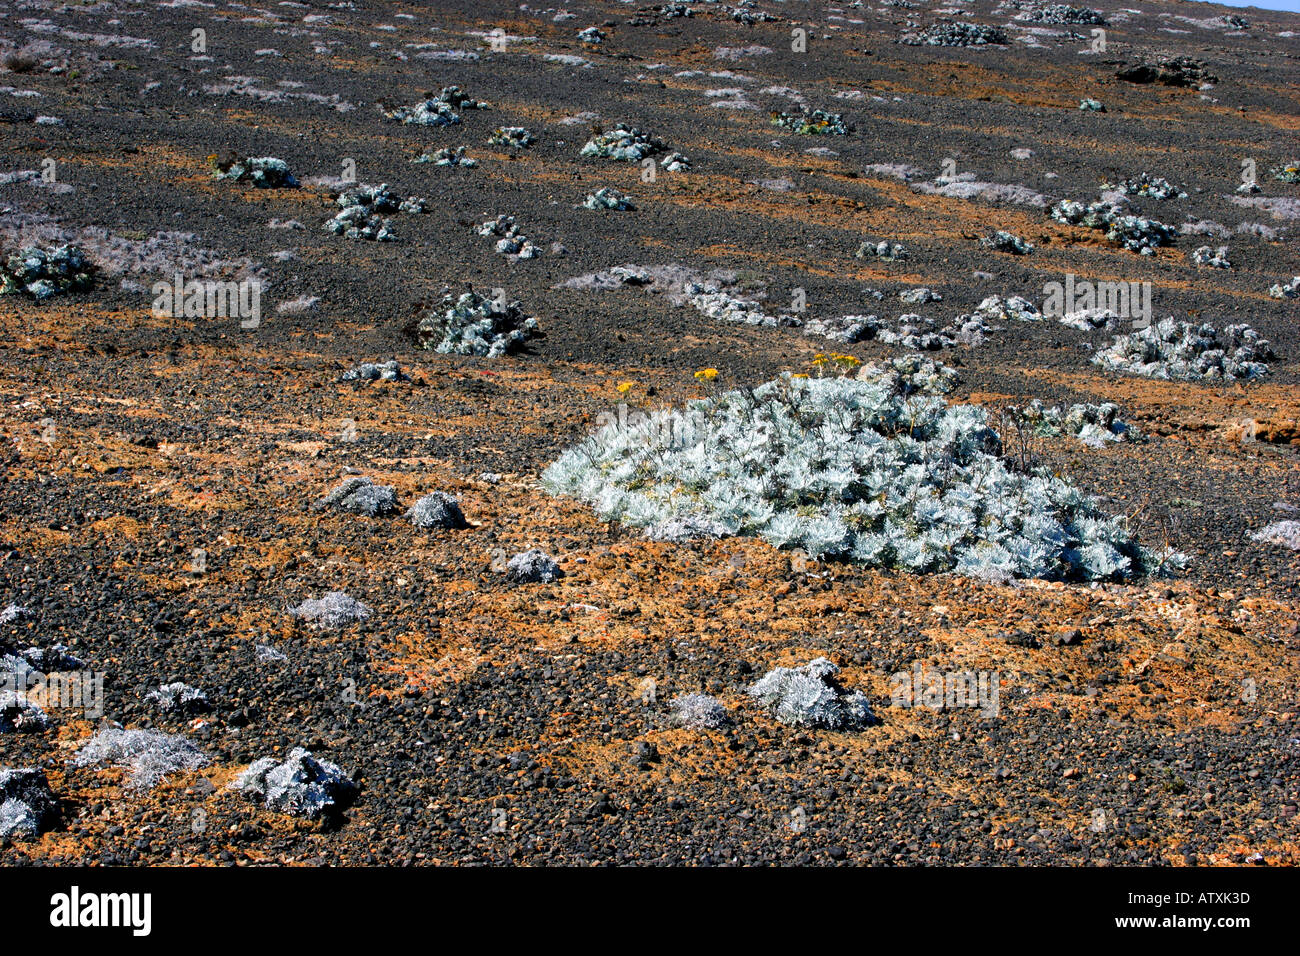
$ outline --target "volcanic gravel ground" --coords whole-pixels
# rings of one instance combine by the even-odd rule
[[[63,644],[105,678],[104,720],[187,735],[212,761],[141,793],[117,770],[69,763],[101,718],[60,708],[42,733],[0,733],[0,766],[45,768],[61,815],[39,839],[0,841],[4,863],[617,863],[1070,864],[1297,863],[1298,727],[1297,553],[1248,536],[1300,506],[1297,306],[1266,293],[1300,271],[1295,217],[1234,203],[1243,158],[1257,164],[1262,197],[1300,203],[1300,190],[1269,171],[1297,158],[1296,15],[1250,11],[1247,30],[1212,21],[1230,9],[1143,1],[1137,14],[1106,0],[1108,51],[1088,54],[1089,27],[1029,23],[985,0],[961,5],[965,19],[1006,28],[1009,46],[973,49],[903,46],[899,36],[943,18],[938,2],[906,8],[758,2],[776,21],[744,26],[719,3],[692,2],[692,18],[586,0],[558,10],[456,0],[437,4],[0,4],[0,174],[56,166],[57,184],[0,178],[0,246],[91,240],[106,230],[127,245],[178,231],[211,278],[263,278],[262,321],[152,316],[152,282],[172,279],[175,242],[144,272],[101,252],[95,287],[42,301],[0,297],[0,597],[35,613],[0,628],[4,646]],[[538,473],[619,401],[659,408],[705,393],[693,371],[716,367],[719,387],[755,385],[834,350],[875,362],[898,353],[876,342],[842,346],[789,329],[726,325],[644,289],[559,289],[564,280],[627,263],[735,270],[774,315],[805,290],[809,317],[919,312],[944,324],[993,293],[1041,302],[1043,284],[1066,277],[1153,282],[1156,318],[1249,324],[1273,343],[1270,375],[1250,385],[1161,382],[1103,372],[1087,360],[1113,333],[1011,321],[982,345],[932,353],[963,376],[951,400],[984,403],[1115,401],[1148,440],[1091,451],[1067,436],[1034,442],[1042,461],[1192,560],[1181,577],[1127,584],[991,583],[805,561],[753,539],[658,545],[537,488]],[[1149,171],[1187,189],[1188,199],[1130,201],[1158,221],[1264,225],[1266,235],[1188,236],[1144,258],[1029,206],[926,195],[872,166],[904,163],[937,177],[946,158],[978,180],[1088,202],[1108,183]],[[409,329],[423,311],[469,288],[506,291],[543,330],[520,354],[492,360],[419,351]],[[352,807],[317,823],[270,812],[225,788],[251,761],[298,746],[340,765],[362,788]],[[784,727],[744,694],[770,667],[835,660],[844,686],[866,692],[880,722],[851,733]],[[348,468],[395,488],[403,509],[433,490],[457,495],[471,528],[425,534],[403,520],[312,511]],[[393,216],[396,243],[349,241],[321,230],[348,159],[358,180],[429,200],[428,214]],[[921,664],[938,671],[997,671],[1001,711],[890,707],[890,675]],[[691,170],[642,181],[640,165],[578,157],[583,142],[624,119],[689,157]],[[453,84],[492,105],[442,129],[401,125],[380,115]],[[226,152],[285,159],[302,188],[266,190],[213,178],[206,158]],[[1163,56],[1194,56],[1219,80],[1205,89],[1121,82],[1116,71]],[[309,630],[286,609],[330,591],[345,591],[374,612],[337,632]],[[692,691],[718,696],[733,722],[719,731],[672,727],[666,701]],[[798,111],[789,91],[851,125],[849,136],[803,136],[769,124],[772,110]],[[555,556],[566,575],[552,584],[508,584],[503,561],[535,546]],[[544,254],[512,261],[471,227],[508,213]],[[175,680],[202,688],[213,709],[200,717],[162,714],[144,695]],[[337,380],[356,363],[393,357],[414,381],[354,386]],[[894,264],[854,258],[863,238],[904,242],[911,256]],[[988,251],[976,241],[1002,228],[1035,244],[1024,258]],[[414,165],[416,155],[461,144],[477,168]],[[633,197],[630,213],[577,208],[604,185]],[[538,137],[528,150],[485,145],[494,128],[519,125]],[[1187,252],[1226,243],[1233,270],[1197,269]],[[924,284],[944,300],[906,307],[896,293]],[[790,29],[811,24],[808,54],[791,51]],[[754,109],[713,106],[730,87]],[[320,297],[314,309],[277,311],[300,296]],[[608,35],[598,46],[576,39],[590,25]],[[1077,110],[1082,97],[1100,98],[1105,114]]]

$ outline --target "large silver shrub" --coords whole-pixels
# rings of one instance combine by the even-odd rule
[[[1254,379],[1267,375],[1269,368],[1263,360],[1273,357],[1268,341],[1247,325],[1228,325],[1221,332],[1208,324],[1195,325],[1176,321],[1171,317],[1136,332],[1116,336],[1110,346],[1093,355],[1093,363],[1112,370],[1151,378],[1213,381]]]
[[[942,571],[1066,579],[1121,579],[1178,565],[1182,556],[1141,549],[1119,520],[1103,513],[1095,501],[1068,483],[1045,472],[1021,473],[1001,458],[1001,443],[980,407],[947,404],[935,395],[909,394],[910,377],[896,372],[866,379],[782,377],[758,386],[607,424],[559,457],[542,475],[545,489],[591,503],[604,519],[642,528],[708,528],[711,533],[758,535],[778,547],[799,548],[815,556],[843,556],[869,565],[917,572]],[[922,372],[920,379],[942,389],[943,377]]]

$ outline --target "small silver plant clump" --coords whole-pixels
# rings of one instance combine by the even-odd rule
[[[465,147],[460,146],[456,147],[444,147],[431,154],[422,154],[411,162],[418,164],[430,164],[436,166],[458,166],[468,169],[477,167],[477,160],[465,156]]]
[[[1118,184],[1103,184],[1103,190],[1116,190],[1126,195],[1161,200],[1176,198],[1187,198],[1188,194],[1161,177],[1143,171],[1137,177],[1125,180]]]
[[[714,697],[699,692],[677,696],[669,701],[670,721],[673,725],[692,729],[707,730],[719,729],[731,722],[726,707]]]
[[[528,130],[522,127],[511,126],[507,127],[499,127],[489,136],[488,145],[502,146],[513,149],[521,149],[528,148],[536,141],[536,137]]]
[[[1228,259],[1228,246],[1222,246],[1217,248],[1209,246],[1200,246],[1188,255],[1193,264],[1226,269],[1231,268],[1231,263]]]
[[[776,667],[751,687],[748,693],[771,711],[777,720],[788,725],[836,730],[855,728],[877,722],[866,698],[860,691],[845,692],[834,679],[840,669],[826,658],[818,658],[797,668]]]
[[[324,497],[312,505],[312,510],[334,509],[368,517],[381,517],[393,514],[398,510],[398,499],[392,486],[375,485],[368,476],[350,476]]]
[[[989,236],[980,240],[981,245],[996,251],[1005,252],[1017,255],[1026,255],[1032,252],[1034,247],[1029,243],[1014,234],[1001,230],[997,230]]]
[[[1277,299],[1292,299],[1300,297],[1300,275],[1292,278],[1290,282],[1285,284],[1279,283],[1270,287],[1269,292],[1270,296]]]
[[[0,693],[0,732],[36,733],[48,729],[50,721],[45,711],[21,692],[3,689]]]
[[[859,247],[855,254],[857,258],[865,259],[872,258],[884,262],[905,261],[908,257],[908,252],[905,246],[899,243],[884,240],[877,242],[865,240]]]
[[[633,211],[637,208],[628,196],[608,187],[603,187],[596,192],[588,196],[582,205],[585,209],[593,210],[606,209],[618,211]]]
[[[629,162],[637,162],[665,150],[664,144],[637,127],[625,123],[621,123],[593,137],[581,148],[580,155]]]
[[[399,213],[406,214],[418,214],[427,212],[427,202],[422,198],[414,196],[403,198],[390,192],[386,183],[375,186],[365,185],[346,190],[337,197],[336,202],[341,208],[340,212],[324,224],[324,230],[349,239],[364,239],[376,241],[393,241],[397,238],[391,227],[391,221],[387,216]]]
[[[154,703],[162,712],[169,713],[190,714],[203,712],[209,708],[208,698],[202,690],[182,682],[174,682],[169,684],[165,684],[147,694],[145,699]]]
[[[412,106],[383,111],[385,117],[409,125],[444,126],[460,123],[460,117],[456,110],[479,109],[489,109],[488,102],[474,100],[456,86],[450,86],[443,89],[437,97],[432,97]]]
[[[1063,200],[1051,208],[1050,215],[1055,221],[1105,231],[1107,239],[1125,248],[1143,255],[1154,255],[1156,247],[1172,245],[1178,233],[1176,228],[1154,220],[1129,214],[1124,211],[1126,202],[1122,193],[1117,191],[1107,195],[1115,198],[1103,199],[1087,205],[1071,200]]]
[[[151,789],[172,773],[197,769],[209,763],[209,758],[186,738],[153,730],[126,730],[119,727],[109,727],[100,731],[83,744],[72,761],[75,766],[82,767],[108,763],[128,770],[128,786],[133,789]]]
[[[0,769],[0,836],[18,839],[36,837],[54,824],[57,814],[57,803],[44,772],[38,768],[23,767]]]
[[[464,528],[468,526],[458,501],[454,496],[441,492],[433,492],[416,501],[406,513],[405,517],[416,527],[425,530],[442,529],[447,530]]]
[[[320,599],[309,599],[296,606],[289,608],[289,613],[293,618],[306,622],[310,627],[320,630],[338,630],[352,623],[364,620],[371,616],[372,612],[370,607],[342,592],[334,591],[325,593]]]
[[[1252,540],[1267,543],[1275,544],[1286,547],[1294,551],[1300,551],[1300,521],[1288,519],[1274,522],[1254,533],[1250,536]]]
[[[16,253],[0,259],[0,295],[25,294],[41,302],[57,294],[84,290],[92,287],[97,269],[78,246],[65,244],[51,249],[29,246]]]
[[[394,382],[409,382],[410,380],[402,371],[398,362],[394,359],[383,362],[375,363],[365,362],[346,370],[341,376],[340,381],[366,383],[381,381]]]
[[[1006,415],[1039,435],[1050,436],[1065,434],[1077,437],[1086,447],[1099,448],[1111,442],[1132,442],[1142,437],[1139,431],[1119,418],[1119,407],[1113,403],[1079,403],[1068,406],[1046,406],[1037,398],[1023,406],[1011,406],[1004,410]]]
[[[1005,46],[1008,42],[1006,33],[999,28],[970,23],[951,21],[940,21],[917,33],[906,33],[897,41],[906,45],[919,45],[958,47],[981,47],[991,45]]]
[[[250,184],[256,188],[295,188],[300,184],[291,172],[287,163],[275,157],[243,157],[232,154],[227,155],[218,159],[214,158],[213,165],[215,178]]]
[[[450,295],[444,300],[442,309],[437,309],[419,321],[416,328],[416,337],[421,347],[443,353],[497,357],[522,349],[526,342],[540,333],[537,319],[524,315],[518,301],[506,303],[496,296],[492,298],[470,291],[453,300]]]
[[[539,549],[532,549],[515,555],[506,563],[506,579],[516,583],[550,583],[565,575],[555,560]]]
[[[255,761],[230,784],[231,789],[239,791],[248,799],[259,802],[269,810],[312,819],[340,811],[352,802],[360,789],[335,763],[312,756],[311,752],[296,746],[283,762],[273,757],[264,757]]]

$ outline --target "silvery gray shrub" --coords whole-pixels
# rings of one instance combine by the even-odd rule
[[[638,162],[647,157],[663,151],[665,147],[663,143],[649,135],[639,128],[625,123],[619,123],[612,128],[593,137],[581,148],[580,155],[585,156],[632,162]]]
[[[983,321],[1012,321],[1031,322],[1041,321],[1043,317],[1039,309],[1028,300],[1018,296],[1003,297],[996,295],[984,298],[971,315]]]
[[[1300,551],[1300,521],[1294,520],[1279,520],[1268,525],[1251,535],[1252,540],[1280,545],[1296,551]]]
[[[417,214],[427,212],[427,201],[417,196],[401,197],[390,192],[386,183],[378,186],[362,185],[342,192],[335,200],[342,210],[323,226],[326,231],[352,239],[367,239],[377,241],[393,241],[396,237],[391,228],[390,220],[383,218],[383,214]]]
[[[1162,200],[1173,198],[1187,198],[1188,194],[1161,177],[1143,171],[1137,177],[1125,180],[1116,185],[1104,184],[1102,188],[1106,190],[1117,190],[1127,195]]]
[[[550,583],[564,576],[564,572],[551,557],[539,549],[531,549],[513,556],[507,563],[506,574],[507,578],[516,583]]]
[[[1131,442],[1141,438],[1140,431],[1118,418],[1119,408],[1115,403],[1079,403],[1068,406],[1046,406],[1037,398],[1025,405],[1007,407],[1005,413],[1023,424],[1039,435],[1050,436],[1065,434],[1077,437],[1085,446],[1098,448],[1112,442]]]
[[[777,720],[787,725],[831,729],[849,729],[874,723],[875,719],[866,697],[860,691],[846,692],[834,681],[839,668],[826,658],[817,658],[805,665],[794,668],[776,667],[751,687],[748,693],[771,711]]]
[[[473,168],[477,167],[477,160],[465,157],[465,147],[459,146],[457,147],[444,147],[431,154],[424,154],[411,161],[418,164],[431,164],[435,166],[461,166],[465,168]]]
[[[215,178],[248,183],[257,188],[296,188],[299,184],[285,161],[274,157],[241,157],[232,155],[214,162]]]
[[[409,107],[403,107],[384,111],[385,117],[409,125],[444,126],[460,123],[460,118],[456,109],[488,109],[489,103],[482,101],[477,101],[465,94],[456,86],[450,86],[443,89],[439,95]]]
[[[592,210],[607,209],[618,211],[633,211],[637,208],[628,196],[608,187],[603,187],[596,192],[589,195],[583,203],[583,208]]]
[[[1103,199],[1087,205],[1071,200],[1063,200],[1054,205],[1050,211],[1051,218],[1066,224],[1079,225],[1105,231],[1107,239],[1142,255],[1154,255],[1155,247],[1172,245],[1179,230],[1158,221],[1125,213],[1124,193],[1118,190],[1108,194],[1115,198]]]
[[[718,729],[728,724],[730,720],[726,707],[714,697],[699,692],[676,696],[669,701],[670,721],[673,725],[695,729]]]
[[[859,247],[855,255],[859,258],[873,258],[885,262],[902,261],[908,259],[908,253],[905,246],[900,243],[893,243],[883,240],[876,243],[866,239]]]
[[[504,303],[472,291],[463,294],[454,300],[449,295],[442,303],[443,309],[436,309],[417,323],[416,334],[421,347],[445,353],[498,357],[522,348],[528,339],[539,333],[537,319],[523,315],[519,302]]]
[[[468,526],[458,501],[454,496],[441,492],[432,492],[416,501],[405,515],[415,527],[427,530],[434,529],[460,529]]]
[[[1008,42],[1006,33],[1001,29],[979,24],[951,21],[944,21],[931,25],[921,32],[904,34],[898,42],[909,45],[954,46],[961,47],[995,45],[1005,46]]]
[[[488,144],[515,149],[523,149],[532,145],[535,141],[534,134],[522,127],[511,126],[497,128],[489,137]]]
[[[368,476],[350,476],[324,497],[312,505],[314,511],[332,508],[346,512],[371,517],[389,516],[397,511],[398,503],[395,491],[391,486],[375,485]]]
[[[1133,333],[1117,335],[1110,346],[1095,353],[1091,362],[1108,369],[1151,378],[1189,380],[1252,380],[1266,375],[1270,369],[1264,360],[1273,357],[1270,345],[1254,330],[1245,324],[1229,325],[1219,332],[1210,324],[1195,325],[1169,318]]]
[[[296,606],[289,608],[288,613],[295,619],[305,621],[311,628],[323,630],[335,630],[369,618],[373,612],[370,607],[343,592],[333,591],[325,594],[319,599],[309,599]]]
[[[1003,230],[997,230],[989,236],[980,240],[981,245],[994,250],[1019,255],[1029,254],[1033,249],[1032,245],[1019,237]]]
[[[801,135],[846,135],[848,131],[840,114],[828,112],[820,109],[810,111],[806,110],[800,113],[774,113],[771,120],[772,125],[782,127]]]
[[[1207,245],[1195,248],[1189,255],[1190,260],[1197,265],[1203,265],[1215,268],[1231,268],[1231,264],[1227,257],[1228,247],[1224,246],[1216,248]]]
[[[754,388],[735,390],[672,409],[655,410],[632,424],[613,420],[561,455],[541,476],[544,489],[590,503],[603,519],[643,529],[676,519],[694,518],[732,534],[757,535],[779,548],[799,548],[815,557],[842,557],[874,567],[1074,580],[1119,580],[1180,567],[1181,555],[1141,548],[1119,519],[1104,514],[1095,500],[1049,472],[1016,472],[1001,458],[1001,443],[981,407],[948,404],[933,395],[906,394],[902,374],[862,379],[793,377],[788,374]]]
[[[1279,283],[1270,287],[1269,291],[1269,295],[1274,298],[1281,299],[1290,299],[1300,297],[1300,276],[1295,276],[1289,283],[1283,284]]]
[[[11,690],[2,690],[0,694],[0,732],[36,733],[48,729],[50,722],[44,710],[32,701],[23,693]]]
[[[359,788],[335,763],[315,757],[303,748],[296,746],[282,763],[274,757],[264,757],[255,761],[230,784],[231,788],[241,792],[248,799],[260,802],[269,810],[312,819],[346,808],[359,792]]]
[[[918,305],[942,300],[942,295],[933,291],[925,286],[899,291],[898,296],[903,303],[910,305]]]
[[[1033,6],[1027,11],[1017,15],[1015,19],[1043,23],[1083,25],[1101,25],[1106,23],[1104,16],[1096,10],[1064,4],[1049,4],[1040,6]]]
[[[35,767],[0,769],[0,837],[27,838],[37,836],[52,825],[56,816],[56,799],[50,788],[44,771]]]
[[[378,381],[407,382],[411,380],[402,372],[399,364],[395,359],[380,363],[365,362],[346,370],[342,375],[340,380],[346,382],[357,382],[368,383]]]
[[[44,300],[56,294],[87,289],[93,284],[96,268],[78,246],[65,244],[48,250],[30,245],[0,261],[0,295],[25,293],[37,300]]]
[[[146,699],[155,703],[160,710],[166,713],[192,714],[207,710],[209,706],[208,698],[202,690],[182,682],[174,682],[169,684],[165,684],[147,694]]]
[[[209,760],[192,742],[181,736],[168,734],[153,730],[126,730],[119,727],[108,727],[98,732],[83,744],[71,762],[79,768],[104,763],[111,763],[128,771],[128,786],[133,789],[150,789],[174,772],[197,769],[208,764]]]

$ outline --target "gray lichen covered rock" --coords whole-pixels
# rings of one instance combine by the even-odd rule
[[[210,761],[192,742],[185,738],[152,730],[126,730],[119,727],[109,727],[98,732],[79,749],[72,762],[79,767],[108,763],[128,770],[128,786],[133,789],[151,789],[171,773],[201,768]]]
[[[259,758],[233,781],[230,788],[240,791],[246,798],[259,802],[269,810],[313,819],[345,810],[359,792],[359,787],[335,763],[315,757],[303,748],[296,746],[282,763],[273,757]]]
[[[53,824],[56,814],[56,800],[42,769],[28,768],[0,769],[0,837],[27,838],[38,836]]]
[[[368,476],[351,476],[321,499],[312,505],[312,510],[324,510],[332,508],[349,513],[370,517],[382,517],[396,513],[399,507],[396,493],[391,486],[375,485]]]
[[[770,710],[778,721],[788,725],[828,729],[850,729],[874,723],[875,719],[865,695],[857,691],[845,692],[834,679],[840,668],[825,658],[818,658],[798,668],[776,667],[749,689],[749,694]]]

